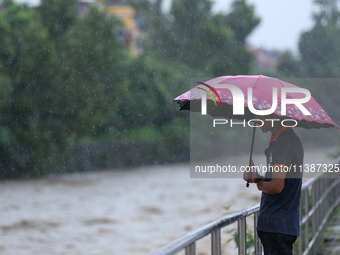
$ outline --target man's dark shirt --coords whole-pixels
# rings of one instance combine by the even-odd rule
[[[284,128],[280,131],[279,135],[272,140],[269,147],[265,152],[267,159],[267,166],[283,165],[290,168],[289,172],[287,172],[284,184],[284,188],[280,194],[270,195],[262,192],[260,209],[259,214],[257,230],[267,232],[278,233],[299,236],[300,204],[302,177],[303,173],[300,168],[303,164],[303,158],[304,154],[302,145],[300,140],[291,128],[286,129]],[[271,181],[272,172],[267,172],[265,176],[265,181]]]

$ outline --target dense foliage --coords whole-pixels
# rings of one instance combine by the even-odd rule
[[[183,142],[182,149],[188,150],[188,114],[179,114],[171,99],[189,88],[189,78],[194,77],[204,77],[250,72],[252,56],[246,49],[245,39],[260,21],[255,15],[253,7],[247,5],[245,0],[235,0],[230,14],[212,14],[211,9],[211,2],[207,0],[174,0],[170,14],[165,14],[160,11],[161,1],[131,0],[130,4],[135,7],[139,26],[144,35],[143,46],[143,53],[136,57],[132,57],[122,39],[124,26],[118,19],[93,6],[83,18],[78,15],[76,0],[43,0],[38,8],[33,9],[21,4],[16,4],[10,0],[3,0],[0,15],[0,115],[0,178],[39,176],[64,169],[70,159],[67,155],[72,147],[86,142],[142,140],[154,142],[159,141],[158,148],[162,149],[162,144],[166,138]],[[165,154],[170,152],[164,149]]]
[[[114,94],[119,88],[119,76],[116,70],[127,54],[119,40],[119,32],[122,28],[121,24],[115,19],[106,17],[95,8],[91,9],[85,18],[80,19],[76,11],[77,1],[57,1],[45,0],[37,10],[33,10],[24,5],[15,4],[11,1],[4,1],[3,8],[0,14],[1,51],[0,58],[1,92],[1,118],[0,122],[1,138],[0,142],[1,150],[1,177],[36,176],[52,171],[58,165],[62,164],[63,156],[69,145],[73,142],[77,142],[87,136],[94,137],[100,128],[108,122],[109,116],[116,110],[112,107]],[[118,82],[113,84],[112,79]]]
[[[340,38],[340,12],[338,6],[340,0],[314,0],[315,5],[316,7],[313,16],[314,22],[314,26],[308,31],[303,32],[300,36],[298,48],[299,48],[299,57],[294,56],[289,52],[283,53],[278,65],[278,75],[282,75],[287,77],[302,77],[325,78],[340,78],[340,50],[339,46]]]
[[[319,84],[318,86],[310,84],[308,88],[315,93],[313,95],[329,114],[337,124],[340,120],[340,115],[338,111],[340,104],[338,99],[338,95],[340,91],[340,87],[336,78],[340,78],[340,21],[339,0],[315,0],[314,2],[316,7],[313,15],[314,21],[314,26],[309,30],[302,33],[299,40],[299,58],[294,57],[289,51],[282,54],[277,69],[277,76],[303,78],[315,78],[315,83]],[[319,86],[323,86],[321,90]],[[317,80],[324,79],[323,81]]]
[[[139,56],[132,56],[124,42],[124,26],[118,18],[106,14],[104,10],[93,5],[83,18],[78,13],[78,0],[42,0],[39,8],[30,8],[22,4],[16,4],[11,0],[2,0],[0,13],[0,178],[25,177],[39,176],[57,171],[91,169],[83,164],[86,160],[84,150],[98,161],[95,165],[99,167],[107,167],[104,162],[109,157],[115,161],[119,158],[126,158],[112,167],[157,162],[184,160],[188,158],[189,142],[189,112],[177,112],[177,106],[171,103],[172,98],[188,90],[190,78],[209,77],[251,73],[253,55],[247,50],[246,39],[261,20],[255,16],[254,7],[247,4],[246,0],[235,0],[228,12],[212,14],[212,2],[208,0],[173,0],[170,13],[161,12],[162,0],[130,0],[126,2],[135,8],[135,20],[141,33],[139,44],[140,52]],[[280,77],[339,77],[339,32],[340,26],[337,0],[316,0],[320,10],[314,14],[315,24],[311,30],[302,33],[299,44],[300,60],[288,52],[282,54],[275,76]],[[99,147],[107,148],[102,152],[98,151]],[[334,92],[331,96],[336,101]],[[143,162],[138,162],[138,155]]]

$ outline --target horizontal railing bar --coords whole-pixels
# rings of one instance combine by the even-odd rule
[[[242,218],[246,217],[253,214],[259,210],[260,205],[259,203],[244,209],[238,211],[223,217],[219,219],[205,225],[201,227],[196,230],[192,231],[177,239],[167,245],[152,253],[149,255],[170,255],[175,253],[181,250],[185,247],[211,233],[212,232],[231,224]]]

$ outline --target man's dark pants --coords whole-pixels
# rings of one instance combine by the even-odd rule
[[[261,241],[264,248],[264,255],[293,255],[293,245],[297,238],[297,236],[283,234],[277,233],[272,233],[268,232],[258,231],[258,235]]]

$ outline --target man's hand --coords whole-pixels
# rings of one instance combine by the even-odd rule
[[[257,188],[267,194],[271,194],[272,195],[281,193],[284,188],[286,173],[285,171],[273,171],[271,181],[267,182],[258,182],[257,184]]]
[[[251,183],[257,183],[263,179],[263,177],[259,175],[255,167],[254,168],[254,163],[252,159],[251,161],[251,167],[247,167],[246,171],[243,174],[243,179],[248,182]]]

